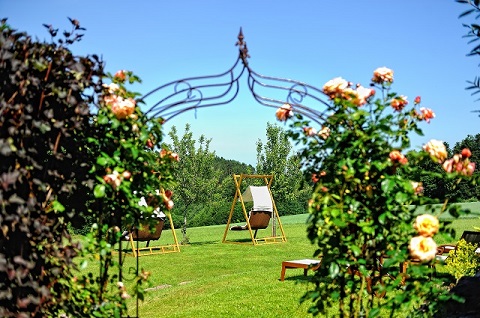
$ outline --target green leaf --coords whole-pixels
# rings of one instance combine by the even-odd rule
[[[391,179],[387,179],[383,181],[382,180],[381,187],[383,192],[389,192],[393,191],[393,190],[395,186],[395,182]]]
[[[357,257],[361,254],[361,250],[358,246],[354,245],[353,245],[350,247],[355,256]]]
[[[105,196],[105,185],[101,184],[97,184],[94,189],[94,196],[97,198],[101,198]]]
[[[61,203],[56,200],[54,201],[53,202],[53,210],[56,212],[62,212],[66,209],[65,208]]]
[[[100,166],[105,166],[109,163],[108,162],[107,158],[103,157],[98,157],[97,160],[97,164],[102,165]]]
[[[336,278],[334,277],[338,276],[339,270],[339,265],[336,263],[331,263],[329,267],[329,274],[331,278]]]

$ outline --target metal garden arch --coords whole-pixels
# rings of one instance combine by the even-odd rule
[[[221,74],[185,78],[167,83],[154,89],[142,96],[142,100],[148,105],[152,105],[145,113],[148,119],[163,118],[166,122],[185,112],[208,107],[227,105],[237,97],[240,89],[240,79],[246,74],[248,87],[253,97],[260,105],[277,109],[288,103],[294,113],[299,114],[317,124],[321,125],[331,107],[325,100],[326,96],[322,90],[303,82],[285,78],[281,78],[262,75],[254,71],[249,64],[250,57],[243,33],[242,28],[240,28],[236,45],[239,49],[239,55],[231,68]],[[139,318],[139,302],[137,297],[136,302],[136,317]],[[139,268],[139,262],[137,257],[135,272],[138,276]],[[122,270],[119,275],[122,281]],[[120,261],[122,257],[120,248]],[[125,318],[133,318],[131,315]]]

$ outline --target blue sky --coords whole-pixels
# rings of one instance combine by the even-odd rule
[[[407,96],[412,103],[415,96],[422,95],[422,106],[434,109],[437,118],[422,127],[426,136],[413,139],[413,146],[417,148],[430,139],[444,140],[452,145],[467,136],[479,133],[480,118],[471,110],[480,109],[480,102],[465,89],[467,80],[473,80],[479,73],[480,58],[466,56],[471,47],[463,36],[467,31],[462,25],[470,20],[457,18],[468,7],[451,0],[405,0],[401,1],[379,0],[308,1],[260,0],[229,1],[225,0],[188,1],[184,0],[169,1],[153,0],[138,1],[50,0],[36,1],[19,0],[0,0],[0,16],[8,18],[10,26],[42,39],[49,39],[43,23],[51,24],[62,30],[70,27],[67,17],[75,18],[87,29],[84,39],[71,48],[77,54],[99,54],[106,62],[106,69],[111,72],[121,69],[131,70],[144,81],[133,89],[143,94],[158,86],[181,78],[222,73],[232,66],[239,54],[235,43],[241,26],[252,58],[248,59],[250,67],[260,74],[298,80],[320,88],[330,79],[339,76],[353,82],[368,85],[374,69],[383,65],[395,71],[394,91]],[[251,97],[245,76],[241,81],[239,96],[228,105],[184,113],[166,124],[165,135],[174,124],[182,134],[186,122],[190,123],[196,139],[201,134],[212,139],[211,148],[218,156],[252,164],[256,162],[256,140],[265,140],[266,122],[276,122],[274,109],[261,106]]]

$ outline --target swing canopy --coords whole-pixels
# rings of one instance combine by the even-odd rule
[[[269,190],[267,186],[248,186],[242,196],[244,202],[253,202],[252,211],[266,211],[273,212],[273,207],[271,195]]]

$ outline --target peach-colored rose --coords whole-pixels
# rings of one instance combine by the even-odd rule
[[[416,182],[412,181],[411,184],[413,188],[416,195],[418,195],[422,194],[424,190],[422,182]]]
[[[107,89],[109,94],[115,94],[120,88],[118,84],[112,83],[110,84],[103,84],[103,87]]]
[[[411,257],[415,259],[418,259],[423,262],[427,262],[432,260],[435,258],[437,250],[437,246],[434,240],[430,237],[421,236],[417,236],[411,238],[409,245],[409,249]]]
[[[358,106],[361,106],[367,103],[368,99],[374,95],[375,94],[375,90],[374,89],[366,88],[360,85],[358,85],[356,91],[356,97],[358,97],[354,100],[354,104]]]
[[[421,115],[421,119],[425,120],[428,124],[430,121],[430,119],[435,118],[435,114],[431,109],[422,107],[423,108],[420,108]]]
[[[407,97],[402,95],[403,96],[394,97],[396,98],[392,99],[390,104],[395,111],[400,111],[408,104]]]
[[[124,70],[120,70],[115,73],[114,78],[121,82],[125,81],[126,77],[126,71]]]
[[[323,126],[325,127],[322,127],[322,128],[318,134],[318,136],[319,136],[323,139],[327,139],[329,137],[330,133],[330,129],[331,128]]]
[[[429,214],[423,214],[418,216],[417,216],[413,225],[414,228],[418,231],[419,235],[421,235],[427,237],[431,237],[438,232],[439,227],[439,223],[438,219],[434,216]]]
[[[393,70],[390,69],[385,67],[380,67],[375,70],[373,75],[372,82],[380,84],[388,83],[392,83],[393,81]]]
[[[285,103],[276,111],[276,116],[279,121],[285,121],[293,115],[291,104]]]
[[[135,108],[136,102],[134,99],[130,98],[126,99],[118,98],[118,102],[111,105],[111,109],[113,113],[117,118],[118,119],[124,119],[126,118],[134,112]]]
[[[122,182],[122,178],[118,171],[114,170],[113,173],[105,175],[103,178],[106,183],[112,186],[113,189],[115,189],[120,186],[121,182]]]
[[[311,127],[304,127],[303,130],[305,134],[305,135],[309,136],[313,136],[317,134],[317,132],[315,128]]]
[[[389,157],[390,158],[392,162],[399,162],[400,164],[404,164],[408,163],[408,159],[401,153],[397,150],[394,150],[390,152]]]
[[[324,84],[323,88],[323,92],[327,95],[332,99],[338,96],[342,96],[343,95],[345,90],[349,87],[349,82],[348,82],[344,79],[340,77],[338,77],[331,80]]]
[[[427,144],[423,146],[423,150],[424,150],[429,153],[430,157],[436,162],[441,163],[447,158],[447,151],[443,141],[432,139]]]

